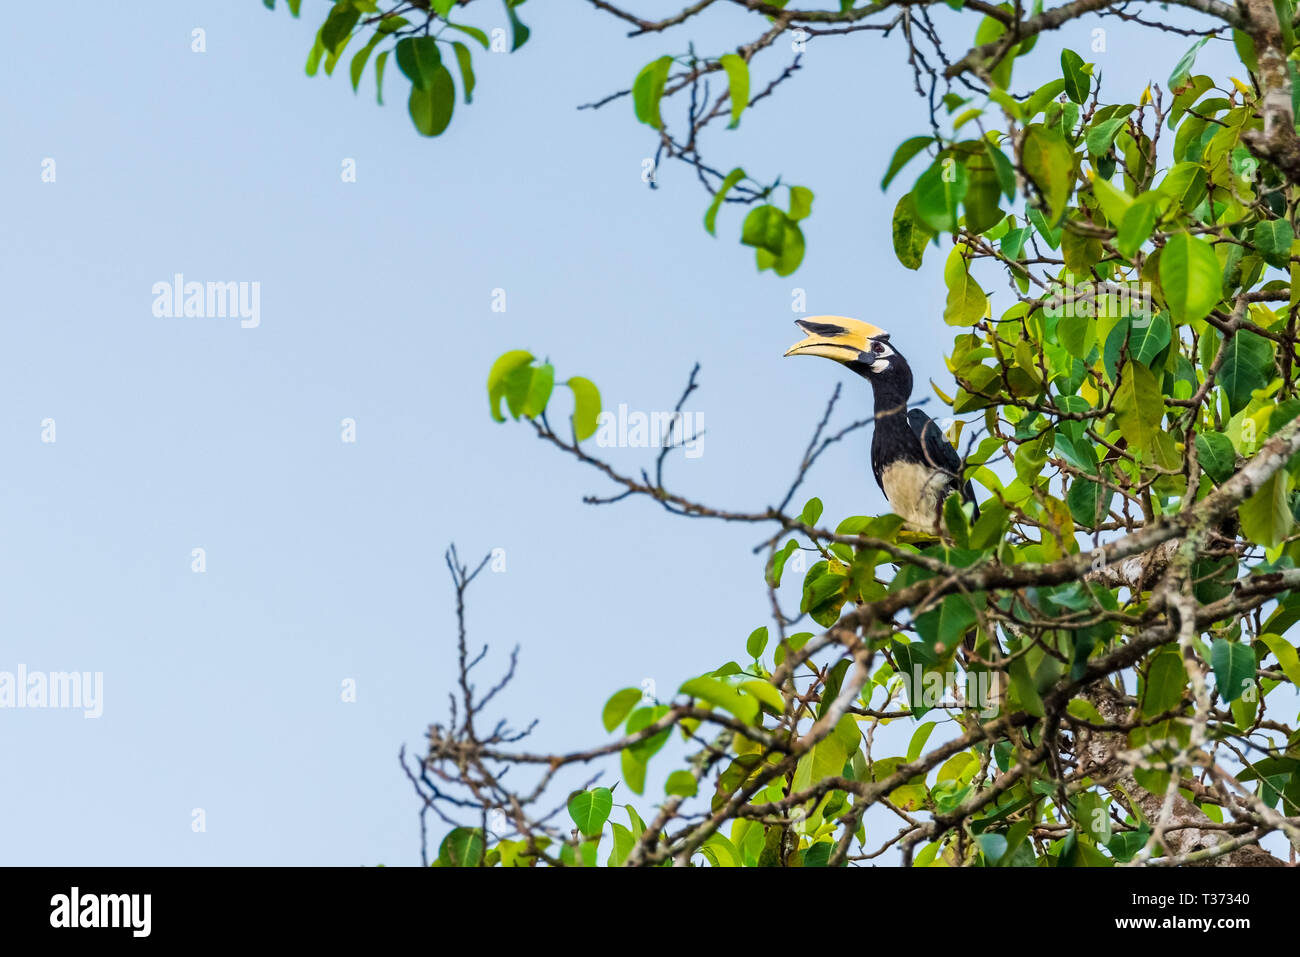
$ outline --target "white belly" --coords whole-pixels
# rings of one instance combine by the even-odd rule
[[[929,467],[917,462],[896,462],[885,468],[882,475],[882,482],[886,496],[893,510],[912,530],[933,534],[939,534],[941,509],[951,477],[942,471],[936,472]]]

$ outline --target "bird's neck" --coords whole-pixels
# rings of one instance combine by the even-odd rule
[[[903,425],[906,421],[906,410],[912,387],[911,376],[897,374],[884,377],[872,378],[871,383],[873,388],[875,413],[878,423],[883,423],[891,418]]]

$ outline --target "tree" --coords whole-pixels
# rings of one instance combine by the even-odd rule
[[[735,638],[736,660],[699,662],[696,676],[661,700],[631,687],[612,694],[601,718],[612,740],[565,754],[530,754],[505,722],[483,723],[514,670],[480,696],[466,632],[465,597],[476,572],[449,551],[460,625],[459,690],[449,723],[430,727],[428,751],[408,771],[428,814],[445,823],[435,864],[836,865],[894,854],[906,865],[1280,865],[1261,845],[1300,848],[1300,734],[1291,718],[1300,668],[1292,627],[1300,620],[1300,403],[1295,384],[1300,144],[1295,125],[1297,12],[1293,0],[1174,0],[1172,19],[1107,0],[1074,0],[1048,10],[976,1],[806,9],[755,0],[701,0],[658,22],[591,0],[641,33],[678,35],[716,6],[751,10],[757,37],[720,56],[698,55],[688,40],[639,71],[628,91],[637,120],[655,128],[660,155],[689,162],[712,195],[704,223],[711,232],[724,203],[751,205],[740,230],[759,267],[787,275],[801,264],[812,191],[789,187],[784,209],[771,202],[778,187],[705,162],[702,133],[718,118],[734,124],[800,68],[796,59],[750,89],[755,57],[789,35],[795,44],[867,31],[902,36],[930,132],[902,142],[882,173],[885,188],[922,156],[926,166],[897,204],[891,230],[896,256],[909,269],[950,240],[944,272],[954,380],[952,437],[983,500],[977,522],[951,497],[942,540],[910,534],[893,515],[824,518],[817,497],[793,509],[821,452],[868,422],[833,428],[837,389],[780,504],[753,512],[707,504],[669,487],[665,469],[672,449],[692,439],[680,411],[698,383],[693,371],[661,451],[639,475],[622,474],[583,443],[606,424],[594,384],[571,377],[575,411],[565,428],[548,420],[556,370],[523,350],[503,354],[487,380],[492,417],[527,421],[538,438],[603,475],[615,491],[588,500],[602,507],[645,495],[671,514],[764,527],[769,626]],[[420,133],[440,134],[451,116],[450,75],[441,64],[456,3],[341,0],[332,7],[308,63],[337,61],[352,36],[372,30],[367,52],[390,38],[411,85],[411,115]],[[1166,84],[1109,96],[1084,54],[1065,50],[1057,78],[1026,95],[1015,92],[1011,74],[1042,34],[1087,16],[1118,18],[1127,30],[1167,30],[1196,38]],[[667,778],[666,795],[628,799],[626,825],[611,819],[615,790],[593,785],[555,797],[561,773],[619,756],[622,793],[643,794],[649,764],[661,753],[681,763]],[[1231,37],[1246,79],[1196,74],[1196,55],[1209,39]],[[803,578],[798,615],[785,611],[781,586],[793,556],[816,557]],[[890,721],[916,722],[904,753],[879,754],[874,730]],[[886,806],[901,822],[895,834],[867,834],[864,813]],[[1016,303],[994,317],[985,287],[1006,281]],[[505,0],[516,47],[527,37],[512,0]],[[664,119],[670,103],[685,112],[680,128]],[[473,84],[468,58],[460,61],[466,95]],[[817,630],[793,631],[804,615]]]

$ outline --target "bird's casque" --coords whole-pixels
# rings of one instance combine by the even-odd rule
[[[875,415],[871,454],[874,475],[892,508],[912,530],[937,535],[943,530],[942,511],[946,498],[956,489],[974,507],[973,518],[979,515],[970,482],[961,481],[962,461],[937,424],[919,409],[907,409],[913,383],[912,373],[904,357],[890,344],[888,332],[866,322],[839,316],[819,316],[795,321],[807,337],[788,349],[785,356],[812,355],[833,359],[869,381],[873,387]]]

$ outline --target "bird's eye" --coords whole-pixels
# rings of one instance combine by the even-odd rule
[[[871,347],[873,354],[880,355],[884,353],[884,348],[882,344],[878,342],[874,342]]]

